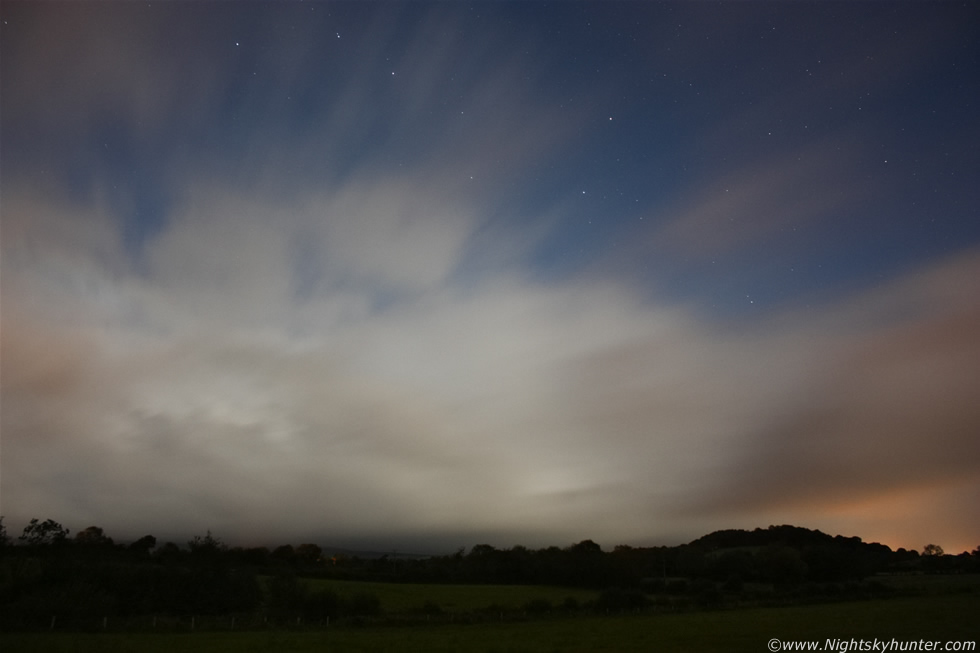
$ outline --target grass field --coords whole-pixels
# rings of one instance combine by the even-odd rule
[[[696,613],[606,617],[557,618],[525,622],[399,627],[328,628],[315,631],[262,631],[226,633],[112,634],[0,634],[0,648],[5,651],[69,653],[161,653],[175,651],[311,653],[315,651],[412,652],[554,653],[596,651],[646,651],[765,652],[771,639],[796,640],[856,639],[959,641],[980,639],[980,598],[973,594],[819,605]]]

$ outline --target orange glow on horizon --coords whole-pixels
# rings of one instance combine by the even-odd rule
[[[980,487],[972,480],[955,482],[939,483],[896,489],[883,493],[816,503],[807,506],[808,517],[801,520],[799,508],[765,514],[772,524],[787,523],[818,529],[833,535],[858,536],[864,541],[884,544],[895,550],[903,548],[920,552],[928,544],[938,544],[949,554],[971,552],[980,546],[980,533],[976,532],[976,520],[969,517],[975,508]]]

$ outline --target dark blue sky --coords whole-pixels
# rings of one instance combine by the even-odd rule
[[[4,510],[15,518],[85,516],[108,528],[139,530],[139,502],[105,502],[122,478],[80,470],[68,456],[47,476],[24,471],[47,443],[68,437],[84,460],[132,456],[136,470],[191,468],[177,485],[149,472],[124,481],[161,500],[160,519],[174,530],[206,527],[255,538],[265,526],[245,527],[241,510],[287,497],[300,506],[293,517],[266,515],[267,530],[311,533],[312,496],[328,491],[358,496],[362,509],[333,509],[344,538],[424,537],[441,542],[470,537],[681,539],[711,527],[779,518],[909,543],[910,530],[868,517],[901,493],[928,487],[945,506],[959,506],[978,490],[977,412],[966,398],[978,388],[975,292],[980,230],[980,85],[980,11],[971,3],[315,2],[195,3],[3,3],[0,156],[3,222]],[[917,472],[919,423],[946,424],[944,453]],[[900,452],[873,481],[834,459],[861,460],[879,447]],[[217,481],[251,476],[258,484],[250,504]],[[757,481],[766,464],[800,470],[770,487]],[[484,471],[483,491],[456,487],[474,468]],[[485,505],[489,489],[521,511]],[[645,480],[641,460],[672,473]],[[390,518],[414,509],[429,516],[417,523]],[[54,410],[73,425],[52,426],[41,417]],[[636,511],[650,513],[650,526],[634,529]],[[969,535],[950,526],[949,537],[967,546]],[[777,491],[789,498],[776,509],[767,498]],[[220,441],[242,456],[218,454]],[[840,378],[858,385],[842,396]]]
[[[4,176],[44,172],[82,201],[105,191],[136,257],[147,239],[164,228],[181,195],[185,170],[198,168],[234,183],[247,183],[280,167],[280,192],[327,179],[337,183],[360,168],[398,171],[452,152],[452,145],[553,120],[565,126],[546,153],[518,153],[511,159],[484,161],[477,145],[461,156],[472,168],[524,168],[497,187],[473,180],[505,220],[522,221],[563,201],[562,216],[526,262],[545,277],[571,275],[612,255],[639,279],[677,267],[678,276],[662,290],[674,298],[695,294],[723,310],[744,308],[741,289],[767,307],[844,284],[867,284],[978,242],[977,129],[977,11],[967,4],[718,3],[441,3],[259,3],[197,7],[186,3],[43,5],[38,8],[15,4],[5,13],[8,60]],[[34,20],[56,21],[67,32],[56,56],[72,59],[72,47],[97,46],[107,58],[133,47],[140,55],[132,71],[151,92],[167,93],[165,113],[147,120],[126,101],[72,102],[71,64],[41,71],[18,65],[24,52],[44,44],[29,27]],[[656,232],[694,201],[717,201],[723,214],[730,208],[705,194],[737,192],[754,183],[761,184],[724,226],[735,243],[714,263],[656,243]],[[84,83],[93,93],[110,80],[94,69]],[[327,131],[322,124],[349,95],[351,104]],[[649,242],[638,252],[619,252],[638,238]]]

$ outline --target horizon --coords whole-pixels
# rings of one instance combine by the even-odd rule
[[[882,544],[894,552],[901,550],[914,551],[921,555],[924,548],[938,544],[946,555],[970,554],[980,546],[954,550],[932,541],[917,548],[891,546],[887,543],[873,541],[855,534],[831,533],[804,526],[784,524],[750,528],[721,528],[684,541],[637,544],[628,542],[602,543],[589,538],[567,543],[547,542],[537,542],[532,545],[519,541],[508,545],[486,540],[455,544],[437,537],[425,536],[400,542],[380,540],[362,540],[350,539],[344,542],[332,542],[329,536],[314,535],[292,541],[275,540],[271,535],[252,542],[228,541],[209,529],[205,532],[186,535],[166,535],[159,537],[154,533],[144,533],[139,536],[116,538],[107,530],[94,524],[77,529],[70,528],[56,520],[52,520],[68,530],[67,540],[72,540],[81,531],[91,527],[97,527],[116,545],[128,545],[146,536],[153,536],[156,541],[154,549],[167,544],[175,544],[183,551],[196,539],[208,536],[229,549],[265,548],[271,550],[279,546],[298,546],[309,543],[321,547],[324,552],[381,555],[403,555],[413,557],[435,557],[451,555],[459,551],[468,551],[477,546],[488,545],[499,550],[509,550],[516,547],[523,547],[533,551],[556,547],[564,549],[585,541],[591,541],[598,545],[603,552],[610,552],[620,546],[640,549],[684,546],[719,532],[736,531],[746,532],[763,531],[777,527],[790,527],[827,535],[833,538],[841,537],[850,539],[856,537],[866,544]],[[9,541],[16,545],[19,537],[4,523]],[[46,520],[38,518],[39,523]]]
[[[979,6],[954,4],[494,2],[2,3],[0,19],[0,511],[14,526],[35,518],[103,528],[111,536],[211,531],[225,542],[254,541],[272,532],[293,543],[317,535],[337,541],[511,546],[584,541],[640,546],[689,540],[719,529],[789,523],[917,551],[929,543],[967,552],[980,544],[980,126]]]

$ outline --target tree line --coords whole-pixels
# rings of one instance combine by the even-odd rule
[[[708,609],[728,602],[780,598],[858,598],[884,589],[872,579],[877,574],[980,573],[980,546],[971,553],[947,556],[938,545],[926,545],[921,553],[793,526],[717,531],[684,545],[653,547],[618,546],[607,552],[592,540],[538,549],[516,546],[503,550],[484,543],[446,555],[410,557],[388,555],[372,558],[326,551],[314,543],[249,548],[228,546],[209,531],[180,546],[148,535],[127,543],[117,543],[99,527],[91,526],[73,535],[57,521],[32,519],[16,540],[8,535],[0,516],[0,612],[8,628],[36,624],[56,614],[66,622],[144,615],[258,615],[274,619],[322,619],[379,615],[379,599],[365,592],[344,598],[328,590],[311,590],[303,578],[419,583],[510,584],[562,586],[597,590],[597,600],[592,608],[609,611],[641,608],[659,600]]]

